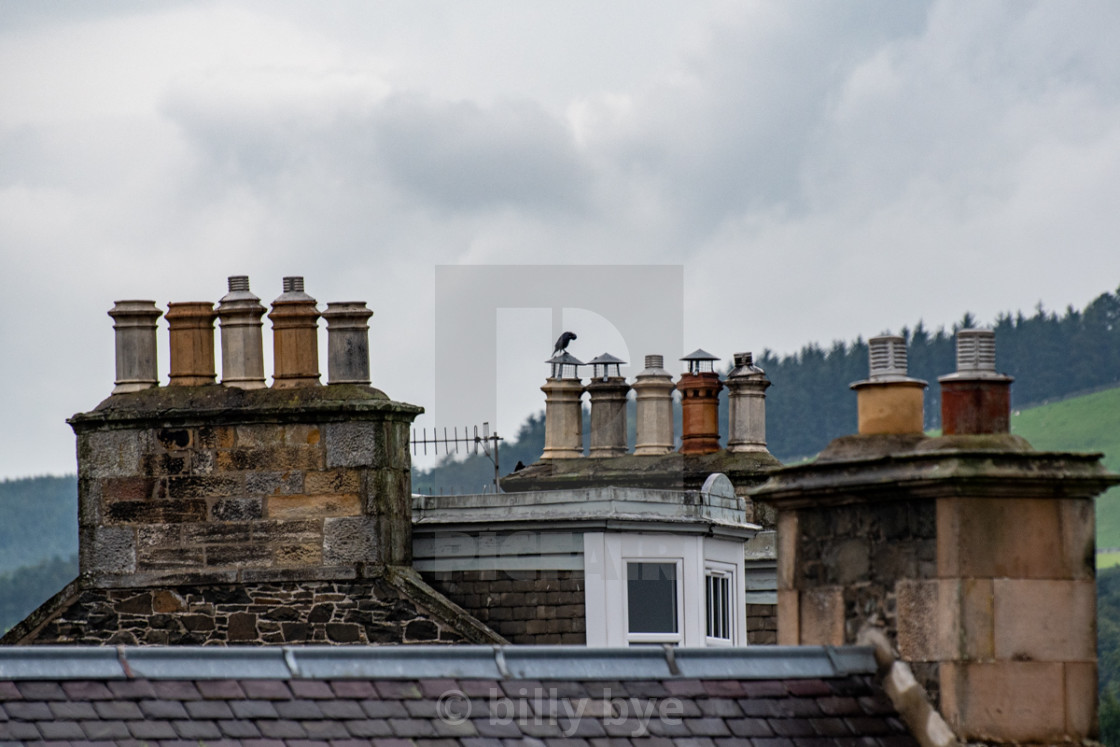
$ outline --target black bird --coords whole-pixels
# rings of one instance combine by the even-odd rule
[[[516,472],[520,471],[526,468],[522,461],[519,460],[512,471]]]
[[[555,355],[563,351],[565,351],[569,343],[573,340],[577,339],[577,335],[569,331],[565,331],[560,335],[555,344],[553,355]]]

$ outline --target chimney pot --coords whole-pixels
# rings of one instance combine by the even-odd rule
[[[272,309],[268,316],[273,325],[273,341],[274,360],[273,387],[281,389],[320,386],[317,336],[319,314],[315,299],[303,292],[303,277],[284,277],[283,282],[284,293],[272,302]]]
[[[732,452],[766,452],[765,411],[765,391],[771,384],[761,369],[753,365],[753,355],[749,352],[733,354],[735,366],[724,383],[728,390],[728,432],[727,451]]]
[[[222,369],[222,384],[245,389],[265,388],[266,384],[264,374],[262,330],[263,325],[262,318],[266,310],[258,297],[250,292],[248,276],[229,276],[228,281],[229,293],[220,300],[217,310],[221,333]]]
[[[169,304],[165,317],[168,323],[170,343],[170,365],[169,384],[173,386],[199,386],[215,383],[214,329],[213,325],[216,314],[212,302],[182,302]]]
[[[114,320],[115,340],[115,360],[116,376],[113,394],[125,393],[143,390],[158,385],[157,341],[156,337],[157,323],[162,313],[152,300],[121,300],[107,313]]]
[[[327,320],[328,341],[328,368],[329,384],[349,384],[370,385],[370,362],[368,332],[369,328],[368,321],[373,314],[366,306],[366,302],[329,302],[322,316]]]
[[[687,363],[689,371],[681,375],[677,383],[677,389],[681,394],[682,416],[682,440],[680,452],[684,454],[704,454],[719,451],[719,420],[718,415],[719,393],[722,383],[714,369],[714,362],[719,359],[701,348],[680,359]]]
[[[995,363],[995,332],[987,329],[962,329],[957,332],[957,372],[940,377],[942,429],[944,435],[966,435],[1010,433],[1010,384],[1014,379],[997,373]]]
[[[636,430],[635,455],[656,455],[669,453],[673,450],[674,428],[672,405],[672,393],[676,388],[668,371],[663,368],[665,358],[661,355],[645,355],[645,369],[637,375],[631,387],[635,393]]]
[[[868,340],[869,360],[869,378],[852,384],[857,393],[858,431],[860,435],[921,434],[924,424],[924,389],[928,383],[907,376],[907,354],[904,337],[894,335],[882,335]]]
[[[627,451],[627,397],[630,387],[620,373],[620,365],[627,363],[607,352],[590,361],[593,367],[593,376],[586,388],[590,399],[590,457],[610,457],[624,455]]]

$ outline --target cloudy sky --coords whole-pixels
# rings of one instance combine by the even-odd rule
[[[498,411],[486,415],[507,433],[542,403],[540,390],[555,329],[569,326],[582,334],[570,350],[586,360],[606,350],[634,362],[655,351],[671,359],[700,346],[727,360],[737,350],[793,352],[804,344],[873,335],[909,324],[950,325],[968,310],[987,323],[1002,311],[1081,306],[1120,282],[1120,5],[1113,2],[558,2],[84,2],[0,2],[0,334],[4,399],[0,478],[74,471],[74,439],[64,418],[93,408],[113,387],[113,332],[107,311],[116,299],[219,300],[229,274],[246,274],[265,303],[279,295],[282,276],[301,275],[318,301],[365,300],[371,305],[374,384],[393,397],[429,407],[422,425],[448,425],[435,409],[436,326],[455,326],[457,315],[436,311],[437,266],[574,265],[559,287],[594,285],[595,265],[634,266],[633,280],[606,289],[651,318],[676,303],[684,340],[666,339],[663,350],[640,350],[611,322],[571,301],[513,302],[488,325],[468,325],[457,334],[497,339],[494,381]],[[648,265],[678,267],[683,278],[683,303],[641,283]],[[482,283],[478,295],[498,299],[502,290]]]

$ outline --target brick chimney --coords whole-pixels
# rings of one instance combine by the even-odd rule
[[[985,329],[961,329],[956,335],[957,369],[955,373],[940,377],[942,429],[945,435],[954,435],[1008,433],[1010,429],[1010,389],[1012,377],[996,373],[995,361],[995,332]]]
[[[728,452],[766,452],[765,391],[771,384],[762,369],[754,365],[752,353],[747,352],[734,354],[734,366],[724,383],[728,390],[728,416],[729,427],[727,447]]]
[[[578,373],[579,366],[586,365],[564,350],[547,361],[551,367],[551,374],[542,389],[546,396],[545,426],[546,430],[542,460],[577,458],[583,456],[582,431],[582,398],[584,387]]]
[[[675,389],[671,376],[664,368],[663,355],[646,355],[645,360],[645,369],[637,375],[632,385],[636,400],[636,436],[635,455],[658,455],[670,453],[673,448],[673,429],[672,394]]]
[[[594,457],[612,457],[627,454],[627,397],[630,387],[620,372],[620,365],[626,363],[612,355],[605,353],[590,361],[594,373],[586,388],[590,401],[590,441],[589,456]]]
[[[682,440],[680,454],[704,454],[719,451],[719,391],[723,387],[718,375],[714,370],[713,363],[719,359],[701,348],[680,359],[688,364],[688,372],[681,375],[677,383],[677,390],[681,393],[682,415]]]
[[[854,644],[862,629],[881,629],[961,741],[997,743],[1084,742],[1096,735],[1096,645],[1095,632],[1094,497],[1120,479],[1104,470],[1099,455],[1035,452],[1024,440],[1006,433],[985,433],[927,438],[917,431],[915,397],[921,382],[908,382],[896,352],[877,361],[891,364],[893,381],[856,389],[858,398],[872,392],[871,402],[861,402],[861,434],[834,440],[813,463],[783,468],[750,496],[778,510],[778,623],[780,644]],[[967,409],[979,399],[965,398],[958,406],[955,423],[985,423],[985,418]],[[875,425],[864,433],[865,417]],[[885,387],[901,383],[897,393]]]

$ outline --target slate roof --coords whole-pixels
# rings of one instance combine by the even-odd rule
[[[911,747],[915,744],[876,681],[870,648],[772,647],[729,649],[589,649],[581,647],[438,647],[168,648],[38,647],[0,648],[0,741],[169,745],[191,744],[340,745],[377,743],[435,745],[571,744],[605,745],[738,744],[765,747],[816,747],[820,745]]]

